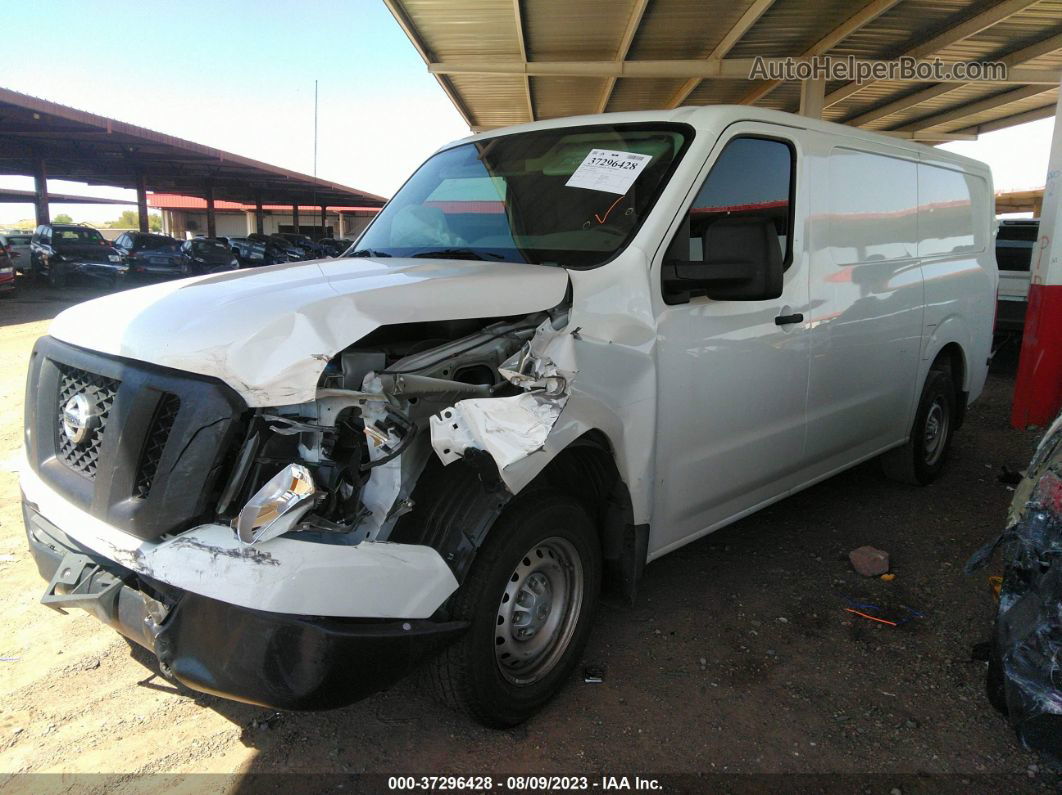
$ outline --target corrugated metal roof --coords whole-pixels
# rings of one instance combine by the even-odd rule
[[[579,0],[385,0],[472,128],[487,129],[529,120],[597,112],[654,109],[682,104],[745,103],[795,112],[800,106],[800,84],[748,81],[745,59],[797,57],[818,53],[881,61],[905,55],[954,61],[1009,58],[1009,68],[1024,70],[1003,83],[946,84],[898,80],[870,82],[858,87],[841,82],[828,84],[823,118],[889,132],[944,113],[960,112],[952,121],[932,127],[933,137],[950,130],[968,138],[979,124],[996,128],[1021,121],[1055,101],[1062,68],[1062,0]],[[689,65],[709,58],[727,75],[700,78]],[[1035,84],[1044,90],[1016,96],[1010,91]],[[965,118],[961,111],[967,103],[973,108]]]
[[[47,163],[47,177],[134,189],[142,179],[146,187],[193,192],[212,190],[216,198],[253,200],[256,195],[268,200],[315,201],[317,205],[351,203],[384,204],[380,196],[116,120],[6,89],[0,88],[0,161],[8,174],[34,175],[39,157]]]

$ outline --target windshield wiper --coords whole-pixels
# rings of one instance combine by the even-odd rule
[[[425,251],[410,255],[414,258],[426,258],[433,257],[454,259],[485,260],[489,258],[500,261],[505,259],[504,256],[491,252],[481,252],[465,248],[448,248]]]
[[[392,255],[387,253],[370,249],[360,249],[346,255],[346,257],[391,257]]]

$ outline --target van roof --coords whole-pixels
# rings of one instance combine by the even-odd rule
[[[837,135],[871,144],[928,156],[936,160],[950,161],[968,171],[989,173],[989,167],[981,161],[912,141],[851,126],[770,109],[744,105],[707,105],[679,107],[673,110],[658,110],[609,113],[564,117],[495,129],[454,141],[440,149],[445,149],[459,144],[496,137],[507,134],[565,127],[646,122],[671,122],[688,124],[698,130],[720,131],[731,124],[741,121],[760,121]]]

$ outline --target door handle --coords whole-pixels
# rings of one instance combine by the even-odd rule
[[[804,318],[803,313],[794,313],[792,314],[776,316],[774,321],[776,325],[780,326],[803,322]]]

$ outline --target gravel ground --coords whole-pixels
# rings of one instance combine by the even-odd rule
[[[603,684],[585,684],[580,674],[538,717],[512,732],[480,728],[426,699],[410,681],[346,709],[316,714],[279,713],[177,690],[158,675],[151,659],[81,612],[61,616],[37,603],[43,586],[25,546],[16,488],[24,375],[30,348],[57,310],[92,293],[24,289],[18,297],[0,302],[0,691],[0,772],[109,773],[111,779],[8,779],[9,787],[65,790],[73,780],[88,788],[139,788],[130,773],[214,773],[215,777],[184,780],[193,790],[241,788],[237,774],[250,772],[419,774],[642,773],[850,774],[857,779],[727,778],[726,788],[752,781],[779,789],[841,781],[879,791],[982,787],[992,775],[1006,777],[1008,789],[1054,787],[1058,779],[1021,747],[983,696],[984,663],[971,660],[971,645],[987,638],[994,607],[984,573],[968,578],[961,570],[966,557],[1001,526],[1011,492],[996,479],[1002,465],[1023,469],[1036,442],[1036,433],[1015,431],[1007,425],[1015,357],[1002,356],[958,437],[944,477],[922,490],[885,481],[874,462],[849,471],[649,565],[636,607],[603,604],[586,655],[587,663],[606,667]],[[844,612],[845,598],[909,605],[925,615],[895,629]],[[846,559],[848,551],[867,543],[891,552],[894,581],[856,576]]]

